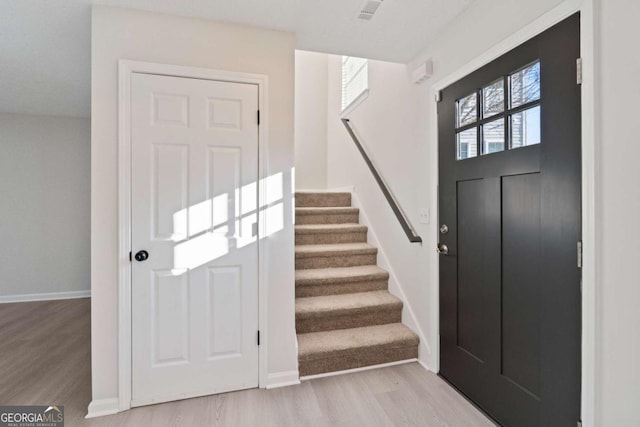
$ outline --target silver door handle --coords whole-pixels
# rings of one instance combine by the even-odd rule
[[[448,255],[449,251],[449,249],[447,245],[438,243],[437,246],[436,250],[438,254],[444,255]]]

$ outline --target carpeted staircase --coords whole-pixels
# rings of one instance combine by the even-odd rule
[[[377,266],[377,248],[367,244],[367,227],[359,225],[359,209],[351,207],[351,193],[296,193],[295,261],[296,325],[299,348],[298,358],[300,377],[416,358],[418,354],[418,336],[401,323],[402,301],[387,291],[389,273]]]

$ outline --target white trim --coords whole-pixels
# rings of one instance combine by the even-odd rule
[[[326,188],[324,189],[297,189],[296,188],[295,193],[314,193],[312,194],[319,193],[333,193],[334,191],[327,190]],[[351,192],[350,190],[348,191],[341,191],[344,192]]]
[[[119,412],[119,402],[118,398],[111,398],[99,399],[91,401],[88,407],[88,412],[85,418],[92,418],[115,414]]]
[[[361,104],[368,98],[369,94],[369,89],[365,89],[350,103],[343,109],[340,115],[340,118],[346,118]]]
[[[29,302],[34,301],[40,301],[63,300],[68,299],[91,298],[91,290],[84,290],[82,291],[52,292],[53,293],[39,293],[12,295],[0,296],[0,304],[9,303]]]
[[[596,427],[596,330],[596,279],[597,275],[596,232],[596,208],[599,195],[596,188],[596,134],[597,136],[595,73],[596,68],[594,0],[585,0],[581,7],[581,25],[582,93],[582,214],[583,267],[582,272],[582,374],[581,417],[583,427]]]
[[[432,370],[427,364],[420,360],[417,360],[418,364],[422,367],[427,371],[432,372],[435,374],[437,374],[437,371]]]
[[[267,209],[258,209],[258,281],[259,303],[259,329],[261,333],[261,340],[259,348],[259,387],[266,388],[268,381],[268,348],[269,344],[268,301],[269,292],[268,259],[268,239],[262,236],[263,231],[268,229]],[[266,206],[264,199],[268,193],[266,178],[270,176],[268,131],[270,122],[268,104],[268,76],[262,75],[244,74],[245,81],[252,81],[258,84],[260,119],[258,143],[258,179],[262,184],[258,189],[259,206]]]
[[[283,387],[300,384],[299,372],[296,370],[290,370],[292,371],[287,371],[272,373],[268,374],[268,379],[266,389],[271,389]]]
[[[118,251],[118,265],[119,273],[118,296],[118,409],[122,411],[131,408],[131,367],[132,361],[131,334],[131,263],[129,259],[131,248],[131,144],[130,137],[131,76],[136,66],[125,61],[119,61],[119,68],[118,131],[118,230],[119,234]]]
[[[327,194],[336,193],[353,193],[354,188],[353,186],[349,186],[347,187],[343,187],[336,189],[297,189],[296,188],[295,193],[329,193]]]
[[[354,194],[355,188],[354,186],[345,186],[343,187],[337,187],[330,189],[325,190],[325,191],[330,193],[335,192],[346,192]]]
[[[340,371],[336,371],[319,374],[300,377],[300,381],[306,381],[316,379],[348,374],[383,368],[401,365],[411,363],[417,362],[424,367],[423,363],[420,363],[418,359],[412,358],[414,359],[409,359],[381,364],[373,365],[345,370]]]
[[[119,97],[118,104],[119,116],[118,167],[119,237],[118,332],[119,336],[118,363],[118,411],[128,410],[131,406],[131,266],[128,255],[131,250],[131,160],[130,156],[131,150],[130,132],[131,80],[132,73],[140,73],[254,84],[258,85],[258,107],[261,113],[261,121],[258,131],[258,177],[261,183],[258,190],[260,204],[265,193],[266,178],[269,174],[268,155],[269,151],[268,136],[269,116],[268,107],[268,77],[264,75],[173,65],[162,64],[121,59],[119,63]],[[266,230],[267,219],[266,209],[259,209],[258,251],[259,329],[263,332],[259,349],[259,387],[267,387],[268,353],[268,295],[267,254],[268,240],[260,235],[261,230]]]
[[[596,425],[596,401],[595,397],[596,377],[596,311],[595,294],[596,272],[596,201],[593,195],[596,188],[595,181],[596,168],[595,163],[596,134],[595,113],[595,40],[593,0],[567,0],[512,35],[506,38],[457,70],[434,83],[430,88],[429,99],[435,99],[436,94],[448,86],[575,13],[581,11],[581,55],[583,59],[582,106],[582,231],[583,247],[582,296],[582,358],[581,413],[583,427],[592,427]],[[431,282],[437,285],[432,287],[431,319],[439,332],[439,277],[438,256],[434,251],[430,256]],[[437,148],[438,142],[437,119],[437,109],[433,108],[432,116],[433,124],[429,156],[433,182],[438,182],[438,163]],[[435,372],[439,370],[439,337],[436,338],[435,347],[437,359],[434,363]],[[438,213],[437,186],[432,196],[432,203]],[[437,221],[435,221],[430,235],[437,236]]]
[[[411,306],[411,301],[407,298],[402,285],[399,280],[383,248],[385,246],[380,243],[371,221],[370,221],[356,192],[355,186],[352,195],[352,206],[359,208],[360,212],[360,224],[364,225],[368,227],[368,232],[367,239],[370,244],[378,248],[377,265],[389,272],[389,292],[393,294],[400,299],[403,303],[402,323],[418,335],[420,340],[418,358],[427,367],[427,358],[431,353],[429,343]]]

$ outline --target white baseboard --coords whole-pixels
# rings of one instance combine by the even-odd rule
[[[325,190],[328,192],[341,192],[354,193],[354,186],[346,186],[342,187],[336,187],[329,189]]]
[[[435,374],[439,373],[429,367],[426,363],[421,360],[417,360],[418,364],[420,365],[426,370]]]
[[[389,367],[410,363],[419,362],[424,368],[424,365],[417,360],[419,359],[412,358],[414,359],[409,359],[398,361],[381,364],[374,365],[351,369],[331,372],[313,375],[305,376],[300,378],[301,381],[305,381],[314,379],[348,374]]]
[[[15,295],[0,296],[0,304],[5,303],[28,302],[70,299],[85,298],[91,297],[91,290],[85,290],[83,291],[57,292],[49,293],[39,293]]]
[[[295,192],[298,193],[352,193],[353,191],[353,186],[346,186],[344,187],[340,187],[328,189],[327,188],[323,189],[296,189]]]
[[[268,374],[267,379],[267,383],[266,388],[271,389],[288,386],[300,384],[299,374],[297,370],[291,370],[293,371],[288,371],[273,373]]]
[[[115,414],[119,412],[119,402],[118,398],[107,398],[101,399],[94,400],[89,404],[88,408],[88,412],[85,418],[92,418]]]

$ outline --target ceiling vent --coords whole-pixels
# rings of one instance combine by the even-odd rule
[[[364,20],[368,21],[372,19],[377,10],[382,3],[382,0],[366,0],[362,5],[358,14],[357,19]]]

